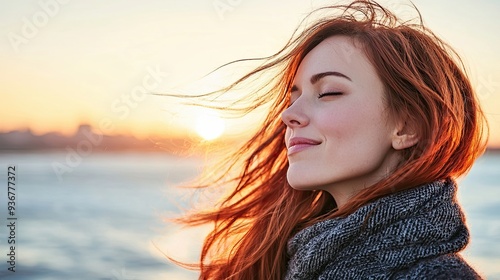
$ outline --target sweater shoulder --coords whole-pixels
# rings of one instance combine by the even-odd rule
[[[444,255],[433,258],[425,259],[420,261],[410,268],[403,274],[398,275],[402,277],[396,277],[397,279],[401,278],[408,279],[437,279],[435,280],[444,279],[463,279],[468,280],[483,279],[459,254],[449,254],[448,255]]]

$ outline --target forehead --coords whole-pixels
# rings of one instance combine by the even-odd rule
[[[367,79],[373,79],[373,75],[377,76],[373,66],[366,56],[365,52],[361,49],[361,44],[351,37],[343,36],[333,36],[324,40],[314,48],[304,57],[297,70],[295,77],[295,84],[307,81],[312,75],[323,72],[332,71],[337,71],[351,78],[353,81]]]

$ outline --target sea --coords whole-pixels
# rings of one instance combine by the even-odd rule
[[[197,279],[198,274],[174,263],[169,258],[192,264],[197,261],[203,236],[208,228],[184,228],[170,221],[188,209],[197,193],[182,187],[197,177],[208,163],[201,157],[184,157],[158,152],[138,152],[94,153],[77,156],[69,152],[24,152],[0,154],[0,279],[61,280],[75,279],[128,280],[170,279],[179,280]],[[480,158],[467,176],[459,180],[459,200],[464,209],[471,234],[471,243],[461,255],[487,279],[500,279],[500,153],[487,153]]]

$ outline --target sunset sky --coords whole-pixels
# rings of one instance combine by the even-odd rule
[[[203,110],[182,105],[175,99],[149,95],[145,92],[167,92],[184,88],[201,89],[191,84],[221,64],[237,59],[269,55],[281,48],[304,16],[315,8],[338,1],[195,0],[185,1],[161,0],[138,1],[56,0],[18,1],[0,0],[0,93],[2,97],[0,104],[0,131],[31,128],[37,134],[56,131],[71,135],[80,123],[87,123],[110,134],[131,133],[140,137],[152,134],[178,134],[186,131],[190,133],[196,129],[196,119],[207,117]],[[500,38],[498,31],[500,27],[500,1],[492,0],[473,1],[467,0],[450,1],[414,0],[428,26],[454,47],[463,58],[490,124],[490,145],[500,147]],[[412,15],[408,0],[386,1],[379,1],[403,16]],[[248,128],[248,122],[257,123],[253,115],[243,120],[227,122],[227,131],[236,133]]]

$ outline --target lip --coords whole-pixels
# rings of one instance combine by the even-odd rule
[[[300,137],[294,137],[290,139],[288,147],[288,156],[309,148],[320,144],[321,142],[316,140]]]

